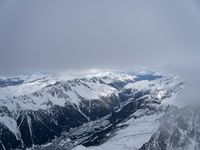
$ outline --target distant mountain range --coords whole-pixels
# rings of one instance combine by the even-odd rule
[[[200,112],[195,109],[190,111],[189,107],[178,109],[175,105],[176,96],[185,84],[176,75],[165,75],[155,72],[145,71],[147,72],[130,72],[108,71],[97,71],[77,74],[38,74],[8,77],[0,77],[0,149],[6,150],[15,149],[24,149],[26,148],[44,150],[42,149],[75,150],[83,149],[90,150],[108,150],[112,149],[119,150],[139,149],[144,150],[153,150],[190,149],[192,145],[194,149],[199,149],[200,142],[198,128],[200,124],[198,115],[192,115]],[[187,114],[191,114],[191,118]]]

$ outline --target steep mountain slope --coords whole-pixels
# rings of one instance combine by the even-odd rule
[[[110,138],[110,133],[115,133],[117,129],[121,128],[120,124],[124,122],[129,118],[141,118],[137,115],[130,117],[139,111],[143,112],[141,116],[148,115],[152,115],[160,109],[161,104],[164,100],[173,96],[180,90],[183,84],[176,76],[164,76],[153,72],[131,73],[101,71],[93,73],[69,76],[63,75],[55,75],[43,74],[28,76],[23,76],[11,78],[4,78],[3,84],[0,89],[0,127],[1,131],[0,140],[0,149],[22,148],[31,147],[35,145],[41,145],[50,142],[47,146],[43,146],[39,148],[59,147],[71,149],[76,146],[82,144],[86,146],[98,145]],[[9,84],[4,82],[9,81]]]
[[[157,131],[156,131],[148,142],[142,146],[141,150],[156,150],[154,149],[161,150],[196,150],[200,149],[200,111],[199,107],[189,106],[184,108],[179,109],[175,107],[171,107],[167,112],[161,119],[161,123]]]

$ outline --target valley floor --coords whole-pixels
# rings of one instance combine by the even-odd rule
[[[137,150],[146,142],[148,142],[154,132],[158,129],[159,123],[158,119],[160,118],[162,114],[152,114],[154,115],[144,116],[135,120],[133,117],[127,121],[123,123],[118,125],[119,126],[123,126],[123,128],[113,133],[113,136],[104,143],[98,146],[87,147],[87,148],[83,146],[78,146],[72,150]]]

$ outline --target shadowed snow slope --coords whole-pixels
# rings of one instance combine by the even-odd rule
[[[168,103],[163,104],[165,100],[169,99],[178,93],[183,84],[176,76],[169,76],[151,72],[132,73],[104,71],[93,71],[93,72],[78,74],[38,74],[29,76],[25,75],[16,77],[2,78],[2,86],[0,86],[0,127],[2,131],[0,138],[0,148],[4,149],[21,148],[27,148],[36,145],[41,145],[40,149],[58,147],[71,149],[79,145],[90,146],[101,145],[104,149],[108,149],[109,143],[113,143],[118,149],[122,149],[131,147],[136,149],[143,145],[141,141],[148,141],[159,124],[156,120],[163,112]],[[100,127],[98,122],[104,122]]]

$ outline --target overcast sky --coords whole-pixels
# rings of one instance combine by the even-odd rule
[[[199,100],[200,78],[200,4],[199,0],[51,0],[0,0],[0,73],[20,71],[47,71],[51,70],[86,69],[92,68],[133,70],[146,67],[146,68],[160,70],[166,70],[177,73],[187,78],[187,87],[180,98],[182,100]]]
[[[66,69],[76,69],[95,68],[134,69],[134,67],[140,67],[170,69],[176,69],[181,70],[186,68],[189,70],[199,69],[200,57],[200,2],[197,0],[111,0],[34,0],[0,0],[0,68],[1,72],[13,70],[31,70]]]

